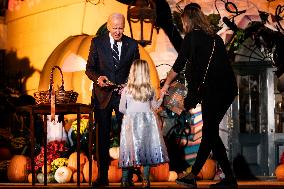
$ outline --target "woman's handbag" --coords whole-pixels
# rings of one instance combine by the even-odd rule
[[[173,81],[169,87],[168,91],[168,95],[166,95],[163,102],[164,106],[173,112],[178,114],[179,116],[184,109],[184,98],[185,98],[187,93],[187,89],[185,86],[185,85],[178,81]]]

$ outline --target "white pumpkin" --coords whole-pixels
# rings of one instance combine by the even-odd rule
[[[63,166],[61,167],[59,167],[56,171],[54,176],[55,180],[59,183],[68,183],[71,179],[72,175],[72,171],[69,167]]]
[[[109,154],[111,158],[115,159],[119,159],[119,147],[113,147],[109,149]]]
[[[40,173],[36,176],[39,183],[44,183],[44,174],[42,173]],[[53,174],[49,173],[47,175],[47,183],[48,183],[52,182],[53,178]]]
[[[178,177],[177,173],[174,171],[170,171],[169,173],[169,177],[168,181],[170,182],[174,182]]]

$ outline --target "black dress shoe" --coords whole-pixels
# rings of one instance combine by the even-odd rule
[[[128,187],[135,186],[133,181],[121,181],[121,185],[119,186],[126,188],[124,187]]]
[[[150,180],[148,179],[143,179],[142,184],[142,188],[150,188]]]
[[[135,186],[134,182],[131,180],[129,181],[128,182],[129,186]]]
[[[92,188],[100,187],[105,186],[109,186],[109,184],[108,180],[104,180],[98,179],[96,181],[92,183]]]
[[[129,187],[129,183],[125,181],[121,181],[121,185],[119,186],[124,187]]]
[[[227,189],[237,189],[238,187],[238,185],[236,179],[225,179],[227,178],[223,179],[219,182],[215,184],[210,185],[210,188]]]
[[[189,188],[197,188],[196,179],[194,178],[188,178],[182,177],[184,178],[180,178],[176,179],[176,183],[179,184],[186,186]]]

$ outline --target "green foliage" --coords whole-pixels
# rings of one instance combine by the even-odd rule
[[[243,30],[238,30],[236,33],[236,34],[232,42],[231,47],[232,48],[235,50],[239,49],[241,45],[245,39],[245,31]]]

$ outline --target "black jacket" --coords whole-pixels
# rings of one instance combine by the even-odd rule
[[[184,38],[181,49],[175,62],[173,66],[173,70],[178,73],[181,72],[185,67],[185,75],[188,85],[188,94],[185,100],[185,108],[188,109],[193,108],[198,102],[197,98],[202,101],[221,100],[227,101],[232,101],[237,94],[237,86],[236,79],[228,58],[226,49],[222,39],[217,35],[212,36],[208,34],[201,30],[194,30],[187,34]],[[213,39],[215,39],[215,49],[210,63],[202,93],[200,95],[198,92],[198,88],[203,80],[212,50],[213,46]]]

